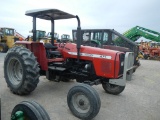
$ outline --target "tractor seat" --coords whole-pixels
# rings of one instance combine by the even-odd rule
[[[58,51],[50,51],[48,52],[52,55],[58,56],[61,56],[61,53]]]
[[[46,49],[53,49],[54,50],[58,48],[57,46],[54,46],[50,43],[45,43],[44,46]]]
[[[44,46],[46,50],[46,53],[48,58],[59,57],[61,56],[61,53],[58,51],[55,50],[59,47],[55,46],[54,46],[50,43],[45,43]]]

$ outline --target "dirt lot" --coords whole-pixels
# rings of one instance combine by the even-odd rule
[[[133,76],[132,81],[128,81],[125,90],[120,95],[116,96],[105,93],[101,86],[102,85],[93,86],[98,92],[100,96],[101,100],[101,108],[99,114],[93,120],[160,120],[160,66],[160,62],[158,61],[141,60],[141,65]],[[41,77],[38,86],[34,92],[29,95],[25,96],[19,96],[12,94],[8,88],[4,78],[3,69],[3,64],[4,54],[0,53],[0,77],[1,75],[0,84],[0,91],[2,115],[2,120],[10,120],[10,115],[12,110],[15,105],[24,100],[34,100],[41,104],[45,108],[52,120],[79,120],[73,116],[68,107],[66,101],[68,91],[76,82],[73,81],[68,83],[62,82],[58,83],[49,81],[44,78],[46,77]]]

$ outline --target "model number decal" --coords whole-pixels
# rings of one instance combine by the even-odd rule
[[[101,55],[95,54],[81,53],[80,52],[80,56],[86,56],[96,58],[100,58],[109,59],[113,58],[111,56]],[[73,55],[77,55],[77,52],[68,52],[68,54]]]

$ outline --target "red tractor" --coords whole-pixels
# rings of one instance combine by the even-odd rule
[[[23,95],[31,93],[36,87],[39,81],[39,76],[45,75],[47,79],[58,82],[63,81],[68,81],[71,79],[75,79],[76,81],[82,83],[71,88],[68,94],[67,98],[67,102],[70,109],[74,115],[82,119],[91,119],[96,116],[99,111],[101,105],[99,96],[97,92],[90,85],[95,85],[102,84],[103,89],[108,93],[116,95],[120,93],[124,90],[126,84],[126,80],[130,80],[133,72],[134,56],[133,52],[128,52],[126,53],[118,51],[87,46],[81,45],[81,32],[80,21],[79,17],[56,9],[46,9],[44,10],[35,10],[27,11],[25,15],[33,17],[33,41],[17,41],[16,46],[12,48],[8,51],[4,61],[4,71],[5,79],[9,87],[12,92],[19,95]],[[77,43],[54,43],[54,21],[61,19],[68,19],[71,18],[76,18],[78,22],[77,33]],[[51,43],[42,43],[36,40],[36,18],[44,19],[51,21]]]

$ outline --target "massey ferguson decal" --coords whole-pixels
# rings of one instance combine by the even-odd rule
[[[101,55],[95,54],[81,53],[80,52],[80,56],[86,56],[96,58],[100,58],[109,59],[113,58],[111,56]],[[77,52],[68,52],[68,54],[73,55],[77,55]]]

